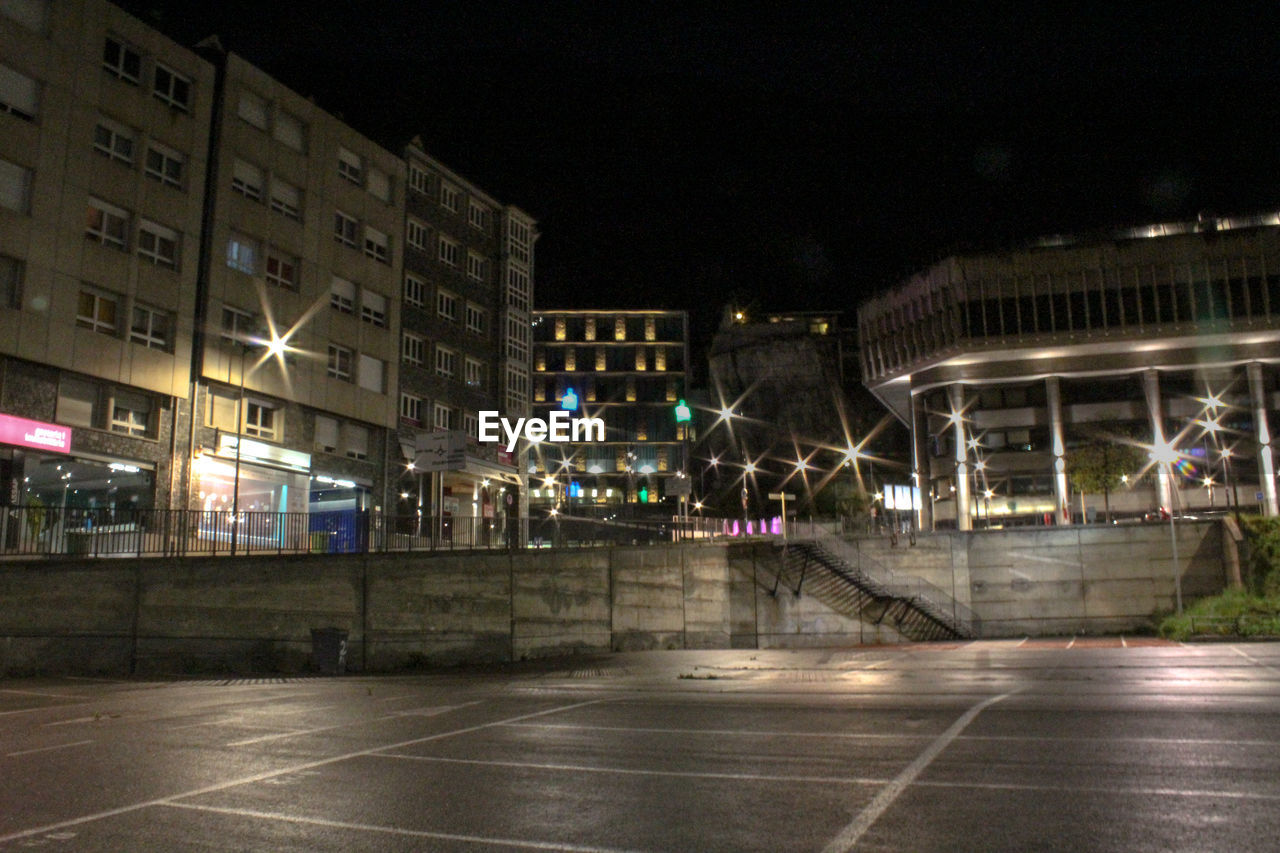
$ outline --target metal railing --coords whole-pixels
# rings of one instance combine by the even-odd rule
[[[817,528],[809,527],[805,537],[843,562],[858,574],[892,597],[913,603],[921,609],[934,615],[947,618],[960,634],[977,637],[981,629],[981,620],[972,610],[942,589],[917,577],[895,572],[876,559],[855,549],[841,537]]]
[[[363,553],[557,547],[593,547],[715,540],[727,534],[723,519],[704,518],[648,520],[600,519],[560,515],[510,521],[500,518],[455,516],[402,516],[355,510],[309,513],[143,509],[120,509],[32,506],[0,506],[0,556],[79,556],[98,557],[330,553]]]

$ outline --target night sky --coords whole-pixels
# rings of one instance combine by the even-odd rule
[[[1280,5],[1260,3],[1255,11],[1109,4],[785,4],[762,14],[758,5],[637,3],[346,2],[342,3],[142,0],[120,4],[185,45],[217,32],[227,46],[397,153],[417,133],[429,152],[500,200],[518,205],[538,218],[536,307],[680,307],[693,312],[695,343],[704,342],[730,299],[765,309],[854,310],[860,300],[955,250],[996,248],[1050,233],[1073,233],[1172,219],[1280,208]]]

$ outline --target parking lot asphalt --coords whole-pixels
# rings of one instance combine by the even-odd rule
[[[1274,851],[1280,834],[1280,643],[1187,645],[1130,637],[993,641],[838,649],[645,652],[579,657],[395,676],[120,680],[73,678],[0,680],[0,851],[435,850],[711,851],[976,850]]]

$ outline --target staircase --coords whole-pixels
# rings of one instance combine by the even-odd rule
[[[873,565],[870,571],[864,570],[863,564],[871,565],[870,559],[853,557],[859,565],[853,565],[836,552],[848,550],[836,544],[813,540],[800,540],[780,545],[782,570],[776,576],[772,593],[776,596],[782,584],[798,598],[804,591],[843,615],[866,619],[879,626],[887,620],[903,636],[916,641],[975,638],[980,632],[980,622],[970,610],[939,588],[918,579],[900,576],[883,567]]]

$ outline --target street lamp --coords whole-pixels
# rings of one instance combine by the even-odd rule
[[[231,556],[235,556],[237,551],[239,520],[239,496],[241,461],[241,448],[243,437],[244,413],[244,397],[246,377],[246,357],[249,350],[258,348],[256,343],[238,337],[235,342],[240,346],[239,388],[237,402],[236,437],[236,448],[234,464],[230,551]],[[285,339],[273,337],[266,345],[266,354],[263,359],[247,369],[250,373],[266,361],[267,357],[274,356],[280,359],[288,347]]]
[[[1161,442],[1154,447],[1151,452],[1151,457],[1154,462],[1165,466],[1169,476],[1171,498],[1170,502],[1169,513],[1176,606],[1177,613],[1181,614],[1183,610],[1174,507],[1172,497],[1176,492],[1176,484],[1173,478],[1172,464],[1178,459],[1178,453],[1169,442]]]

